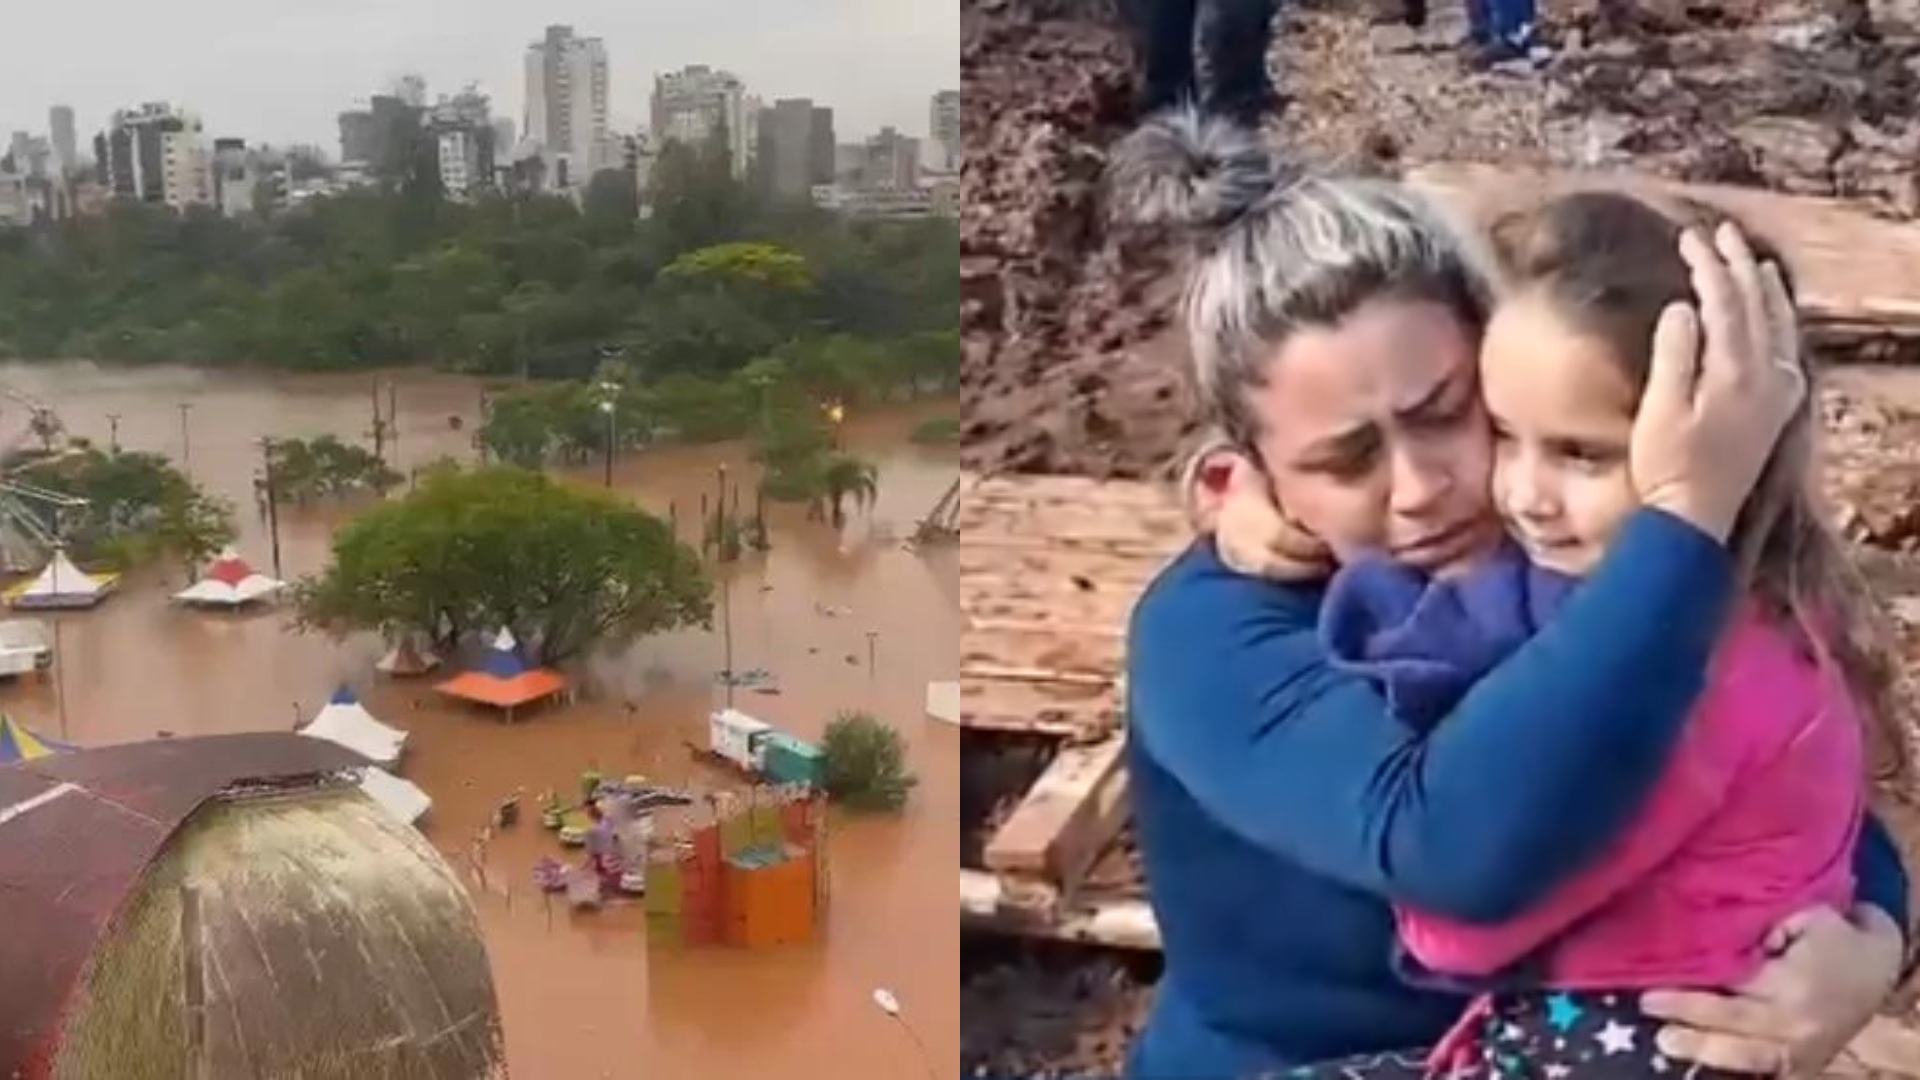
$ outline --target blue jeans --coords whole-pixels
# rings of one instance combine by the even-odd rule
[[[1536,32],[1537,6],[1534,0],[1466,0],[1470,36],[1475,43],[1484,44],[1502,43],[1521,48],[1532,45]]]

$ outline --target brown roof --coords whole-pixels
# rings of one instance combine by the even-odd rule
[[[336,743],[289,733],[256,733],[134,743],[57,755],[0,768],[0,978],[0,1075],[29,1078],[47,1075],[66,1005],[105,929],[175,830],[209,799],[235,790],[308,787],[330,773],[371,763]]]

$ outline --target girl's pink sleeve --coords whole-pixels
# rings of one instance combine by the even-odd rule
[[[1783,710],[1791,711],[1797,725],[1817,715],[1821,704],[1804,671],[1763,644],[1753,649],[1736,647],[1747,638],[1741,634],[1725,654],[1665,773],[1641,815],[1607,855],[1556,890],[1531,912],[1499,925],[1471,925],[1402,908],[1396,911],[1402,942],[1421,963],[1438,972],[1483,976],[1509,967],[1658,868],[1719,810],[1766,728],[1777,728]],[[1777,718],[1769,723],[1756,722],[1761,717]]]

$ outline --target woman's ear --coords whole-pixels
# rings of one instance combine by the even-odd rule
[[[1279,580],[1308,581],[1328,576],[1334,567],[1329,549],[1284,515],[1275,503],[1266,477],[1253,459],[1238,451],[1224,448],[1206,452],[1192,471],[1188,491],[1183,494],[1196,531],[1212,534],[1221,560],[1236,572]]]

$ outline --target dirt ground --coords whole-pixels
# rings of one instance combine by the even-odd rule
[[[1665,175],[1851,198],[1891,218],[1920,217],[1920,0],[1885,0],[1864,8],[1831,0],[1633,3],[1629,25],[1605,25],[1589,2],[1541,4],[1560,55],[1544,72],[1465,73],[1449,47],[1463,29],[1457,4],[1435,3],[1436,22],[1423,34],[1372,22],[1364,4],[1322,0],[1284,12],[1272,64],[1291,105],[1275,124],[1278,135],[1309,158],[1375,169],[1440,159],[1576,167],[1627,165]],[[1106,149],[1133,121],[1127,46],[1111,4],[1097,0],[962,0],[966,160],[962,228],[964,468],[1144,479],[1162,474],[1188,434],[1179,350],[1167,333],[1178,255],[1105,230],[1100,185]],[[967,938],[963,950],[963,1062],[967,1075],[1065,1076],[1114,1073],[1149,1000],[1156,969],[1149,958]],[[1829,401],[1834,490],[1850,535],[1877,551],[1868,569],[1896,595],[1920,595],[1920,574],[1907,556],[1920,546],[1920,423],[1904,411],[1920,405],[1920,374],[1846,371],[1838,378],[1851,397]],[[1043,749],[986,740],[967,745],[963,777],[964,859],[978,859],[978,839],[1045,763]]]
[[[1669,0],[1635,4],[1638,25],[1611,32],[1583,2],[1542,4],[1552,34],[1572,46],[1546,72],[1467,75],[1446,46],[1463,25],[1457,7],[1441,2],[1426,34],[1370,24],[1363,4],[1320,0],[1326,6],[1283,13],[1272,66],[1294,102],[1276,124],[1282,138],[1311,159],[1386,166],[1442,159],[1581,167],[1625,164],[1666,175],[1849,197],[1895,217],[1920,214],[1920,38],[1912,0],[1876,4],[1872,42],[1847,33],[1825,0],[1781,0],[1685,5]],[[1098,0],[966,0],[962,6],[966,160],[962,228],[964,468],[1132,477],[1155,475],[1186,435],[1178,351],[1164,343],[1176,255],[1111,238],[1103,227],[1100,179],[1106,148],[1132,121],[1126,42],[1108,3]]]

